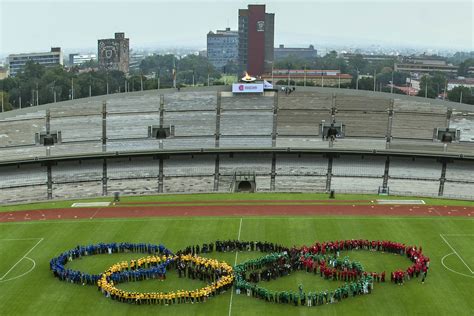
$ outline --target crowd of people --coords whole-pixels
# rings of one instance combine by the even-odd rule
[[[269,242],[255,241],[224,240],[223,241],[217,240],[216,241],[202,244],[202,245],[197,244],[188,246],[182,250],[175,253],[178,254],[188,254],[197,255],[207,253],[211,253],[215,250],[217,252],[224,252],[247,251],[256,251],[268,253],[273,252],[282,252],[289,249],[281,245]]]
[[[204,258],[189,254],[181,254],[181,255],[167,258],[167,263],[172,263],[176,266],[184,265],[185,276],[192,278],[197,277],[202,280],[210,283],[203,288],[189,291],[187,290],[180,290],[172,292],[155,292],[149,293],[131,292],[119,289],[114,285],[121,282],[121,280],[114,281],[114,275],[121,275],[125,268],[121,263],[115,264],[106,271],[97,282],[98,290],[102,292],[105,296],[118,301],[127,303],[140,305],[145,304],[156,304],[165,305],[187,303],[195,303],[204,302],[211,297],[215,296],[227,290],[232,286],[234,279],[232,266],[214,259]],[[163,270],[155,272],[153,269],[144,269],[144,279],[149,279],[160,278],[163,274]]]
[[[146,243],[133,243],[124,242],[120,243],[102,243],[83,246],[78,246],[75,248],[64,252],[57,257],[50,260],[50,269],[53,273],[54,276],[61,280],[77,284],[88,285],[95,285],[100,278],[100,274],[92,274],[67,268],[66,264],[71,261],[81,259],[82,257],[102,254],[125,253],[129,252],[134,253],[146,253],[152,255],[164,255],[168,256],[173,255],[171,251],[167,249],[162,245],[158,245]],[[132,278],[135,277],[135,273],[130,273]]]

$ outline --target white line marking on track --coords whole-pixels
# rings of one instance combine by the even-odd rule
[[[90,218],[91,219],[93,219],[101,209],[99,208],[97,208],[97,209],[94,213]]]
[[[472,274],[474,274],[474,273],[464,260],[457,252],[449,243],[446,239],[441,233],[440,236],[451,249],[453,252],[453,253],[457,255],[460,260],[461,260],[471,273]]]
[[[6,276],[24,259],[28,256],[28,254],[36,248],[44,239],[45,238],[41,238],[31,249],[7,271],[0,279],[0,281],[3,281]],[[33,260],[31,259],[29,258],[29,260]]]
[[[447,266],[444,262],[445,258],[446,258],[451,255],[456,254],[454,253],[450,253],[446,255],[445,255],[441,260],[442,265],[448,270],[454,273],[464,276],[472,278],[474,278],[474,276],[462,273],[452,269]]]
[[[229,316],[231,315],[232,308],[232,304],[233,298],[234,287],[232,287],[231,290],[231,296],[229,306]],[[237,240],[240,241],[241,231],[243,218],[240,218],[240,222],[239,227],[238,236]],[[236,251],[234,263],[234,267],[236,265],[238,256],[238,251]]]

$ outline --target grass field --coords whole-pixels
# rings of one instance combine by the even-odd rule
[[[313,315],[319,314],[390,315],[422,314],[441,315],[474,315],[474,273],[474,220],[466,217],[330,217],[326,216],[300,217],[279,216],[253,217],[165,217],[122,219],[102,219],[67,221],[41,221],[0,223],[0,315],[32,315],[71,314],[113,315],[151,313],[164,313],[171,315]],[[123,304],[104,298],[96,288],[65,283],[54,278],[49,270],[49,260],[54,256],[79,244],[122,241],[161,243],[175,251],[189,245],[222,239],[236,239],[240,236],[241,240],[264,240],[283,244],[288,246],[310,244],[317,241],[358,238],[390,240],[423,246],[424,253],[431,258],[431,266],[425,285],[416,278],[399,287],[390,283],[376,284],[373,294],[348,299],[339,303],[310,308],[268,303],[242,295],[231,295],[230,291],[203,304],[163,306],[139,306]],[[271,199],[277,200],[322,199],[328,196],[284,194],[242,195],[214,194],[131,198],[126,201],[177,201],[189,201]],[[330,282],[303,272],[297,272],[289,276],[264,284],[271,289],[290,289],[296,291],[298,284],[302,283],[306,291],[330,289],[339,285],[336,281]],[[361,261],[368,270],[390,271],[397,267],[406,268],[410,263],[406,258],[388,254],[355,251],[347,253],[352,259]],[[201,282],[178,278],[171,270],[166,282],[150,281],[122,284],[121,288],[130,290],[157,291],[201,287]],[[139,254],[116,254],[87,257],[67,265],[73,268],[94,273],[100,273],[115,262],[142,256]],[[251,258],[260,257],[260,253],[244,252],[240,253],[216,253],[211,255],[232,264]],[[3,212],[18,209],[51,208],[50,204],[4,207]],[[370,200],[371,196],[339,196],[340,199]],[[70,206],[71,202],[56,202],[59,207]],[[445,203],[445,201],[423,199],[428,203]],[[469,202],[448,201],[462,205],[473,205]]]

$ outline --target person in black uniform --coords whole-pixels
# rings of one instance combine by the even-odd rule
[[[327,131],[327,135],[326,136],[327,140],[329,140],[334,141],[338,133],[336,128],[334,127],[334,123],[331,123],[331,125]]]

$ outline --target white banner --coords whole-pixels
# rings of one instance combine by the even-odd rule
[[[232,86],[232,92],[235,93],[263,93],[264,89],[264,88],[263,84],[256,84],[238,83],[234,83]]]

